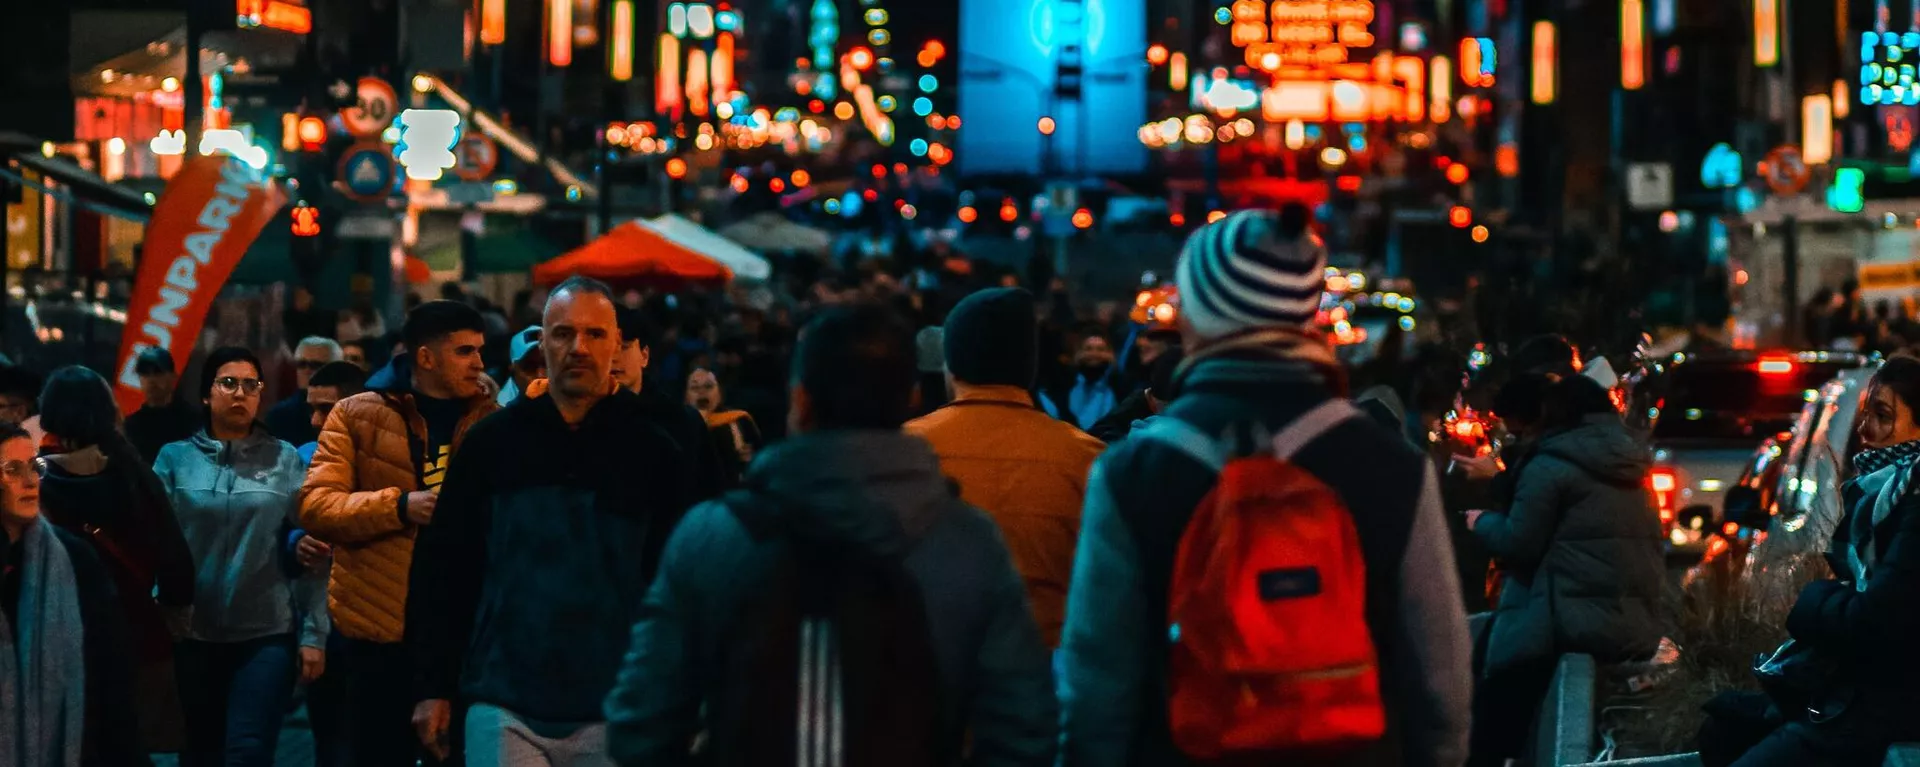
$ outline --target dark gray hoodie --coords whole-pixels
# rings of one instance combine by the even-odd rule
[[[886,554],[905,554],[905,566],[921,587],[949,710],[956,712],[971,738],[971,765],[1051,765],[1057,724],[1048,655],[1027,608],[1024,588],[992,519],[955,498],[929,445],[917,438],[897,433],[852,431],[809,434],[788,440],[764,452],[747,473],[748,496],[730,496],[730,503],[754,503],[755,511],[782,515],[806,537]],[[746,599],[763,583],[785,542],[753,540],[724,503],[710,502],[691,510],[673,535],[633,633],[633,644],[606,704],[609,752],[620,765],[672,765],[686,762],[686,746],[700,729],[699,710],[721,681],[719,652]]]

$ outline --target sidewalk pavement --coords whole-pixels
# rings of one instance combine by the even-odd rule
[[[283,723],[277,746],[274,764],[278,767],[315,767],[314,740],[304,704],[288,714]],[[178,767],[179,761],[176,754],[157,754],[153,756],[155,767]]]

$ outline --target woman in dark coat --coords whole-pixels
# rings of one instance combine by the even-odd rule
[[[35,467],[35,446],[26,432],[16,425],[0,425],[0,554],[0,723],[0,763],[28,767],[122,767],[151,764],[131,734],[137,731],[137,718],[131,697],[131,670],[124,635],[124,619],[115,600],[113,584],[90,545],[83,539],[49,523],[39,512],[40,479]]]
[[[41,449],[44,475],[39,489],[41,508],[49,522],[89,543],[114,584],[125,625],[142,731],[124,736],[151,751],[176,751],[184,735],[172,668],[173,633],[184,630],[194,599],[195,570],[192,556],[171,505],[149,465],[118,430],[118,411],[107,381],[89,369],[73,365],[51,373],[40,396],[41,425],[49,434]]]
[[[1651,658],[1668,626],[1661,600],[1665,567],[1660,521],[1644,485],[1649,463],[1647,447],[1627,430],[1602,386],[1576,375],[1548,386],[1542,406],[1541,436],[1517,475],[1511,503],[1505,512],[1468,512],[1468,525],[1509,576],[1496,608],[1476,703],[1474,760],[1495,763],[1516,755],[1561,653],[1591,654],[1602,664]]]
[[[1809,690],[1811,702],[1786,713],[1777,705],[1768,707],[1766,727],[1734,727],[1725,713],[1742,708],[1733,702],[1708,707],[1716,713],[1702,733],[1702,759],[1707,765],[1736,764],[1745,767],[1881,764],[1890,743],[1920,741],[1920,661],[1915,661],[1914,646],[1920,639],[1920,481],[1915,481],[1920,468],[1920,359],[1898,356],[1888,360],[1871,381],[1857,432],[1865,449],[1853,459],[1855,476],[1840,489],[1846,510],[1826,556],[1835,577],[1807,584],[1789,614],[1786,627],[1792,638],[1822,663],[1834,666],[1822,689]],[[1757,744],[1732,749],[1742,733]]]

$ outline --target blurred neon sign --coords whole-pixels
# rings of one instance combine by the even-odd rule
[[[1495,73],[1497,65],[1497,50],[1491,38],[1478,37],[1462,39],[1459,50],[1460,76],[1463,84],[1470,87],[1492,87],[1495,83]]]
[[[444,171],[453,167],[457,163],[452,151],[459,137],[460,116],[457,111],[441,109],[406,109],[400,115],[401,138],[397,157],[410,179],[430,181],[439,179]]]
[[[1741,155],[1725,142],[1714,144],[1702,162],[1701,175],[1703,186],[1720,189],[1737,186],[1742,182],[1743,162]]]
[[[1223,113],[1235,113],[1258,107],[1261,99],[1261,92],[1252,82],[1227,78],[1212,79],[1205,75],[1195,75],[1193,82],[1191,103],[1194,108]]]
[[[224,152],[241,160],[251,167],[257,170],[265,168],[268,160],[268,155],[265,149],[250,143],[246,133],[233,129],[208,129],[203,132],[198,148],[200,155],[211,155],[217,152]]]
[[[1916,61],[1920,59],[1920,32],[1882,32],[1866,32],[1862,34],[1859,100],[1863,105],[1920,105],[1920,83],[1916,83]]]
[[[1232,22],[1231,37],[1234,44],[1245,48],[1247,65],[1272,72],[1283,66],[1317,66],[1343,63],[1349,60],[1351,49],[1373,47],[1376,41],[1370,28],[1375,16],[1375,5],[1369,0],[1276,0],[1269,5],[1261,0],[1237,0],[1231,8]]]

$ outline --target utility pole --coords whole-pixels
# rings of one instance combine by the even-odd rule
[[[210,4],[209,0],[200,0],[189,6],[190,10],[186,15],[185,42],[185,76],[182,83],[182,108],[186,156],[191,157],[197,152],[204,117],[203,110],[205,95],[201,71],[200,48],[206,14],[210,12],[205,6]]]

